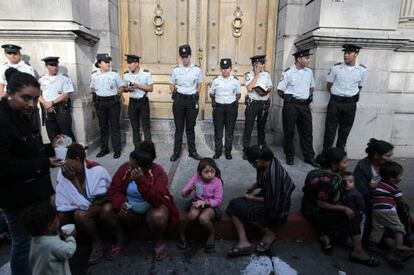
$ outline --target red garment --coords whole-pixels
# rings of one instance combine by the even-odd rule
[[[174,203],[172,196],[168,189],[168,177],[165,171],[160,165],[153,163],[150,169],[151,173],[145,172],[143,179],[139,181],[138,190],[144,199],[154,207],[156,208],[164,204],[169,210],[170,217],[169,218],[169,226],[175,226],[178,221],[178,210]],[[126,190],[129,183],[132,180],[130,176],[128,163],[121,165],[113,177],[112,182],[109,188],[108,193],[113,209],[119,210],[124,203],[127,202],[126,194]]]

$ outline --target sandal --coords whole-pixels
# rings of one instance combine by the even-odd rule
[[[319,240],[321,245],[321,249],[324,254],[328,255],[332,255],[333,248],[331,244],[329,243],[331,242],[326,242],[323,237],[320,237]]]
[[[350,253],[349,260],[352,262],[357,263],[370,267],[375,267],[379,266],[379,260],[373,256],[371,256],[367,259],[361,259],[351,255]]]
[[[187,243],[187,242],[183,240],[179,240],[177,244],[178,249],[183,250],[184,250],[188,248]]]
[[[227,253],[228,256],[231,257],[247,256],[252,254],[252,246],[247,246],[249,247],[237,248],[239,247],[234,247],[230,249]]]
[[[110,261],[112,261],[116,259],[116,258],[120,256],[123,249],[123,246],[113,244],[115,245],[112,245],[106,256],[106,259]]]
[[[258,243],[256,247],[256,251],[261,252],[261,253],[269,251],[274,241],[274,240],[271,242],[266,242],[262,241]]]
[[[169,255],[167,246],[164,242],[164,244],[158,246],[154,246],[154,259],[157,261],[161,261],[168,257],[168,255]]]
[[[92,248],[92,250],[88,260],[88,264],[90,265],[94,265],[99,263],[101,260],[103,256],[104,252],[104,248],[102,244],[101,244],[97,246]]]

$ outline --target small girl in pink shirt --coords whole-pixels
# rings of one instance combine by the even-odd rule
[[[214,160],[210,158],[204,158],[200,160],[197,170],[197,172],[186,185],[183,189],[181,194],[184,198],[193,193],[193,199],[188,204],[186,208],[188,212],[183,222],[181,223],[178,247],[181,249],[187,249],[187,244],[185,235],[187,225],[191,222],[198,220],[201,225],[207,228],[209,234],[204,251],[207,253],[211,253],[215,251],[215,231],[213,223],[214,220],[220,220],[222,213],[218,206],[222,203],[223,191],[223,183],[221,177],[221,173]]]

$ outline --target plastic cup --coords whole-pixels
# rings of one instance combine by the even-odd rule
[[[63,233],[68,236],[71,235],[75,228],[75,225],[73,224],[67,224],[61,227],[62,234]]]
[[[63,136],[59,138],[58,138],[56,142],[56,147],[66,147],[72,144],[72,139],[68,136]]]
[[[54,147],[55,153],[56,158],[62,161],[64,161],[66,158],[66,156],[68,148],[64,147],[56,147],[55,149]]]

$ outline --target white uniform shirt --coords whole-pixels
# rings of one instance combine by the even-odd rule
[[[43,98],[47,101],[49,102],[56,99],[64,93],[72,93],[74,90],[72,83],[69,78],[61,73],[58,72],[57,75],[53,76],[46,74],[40,77],[39,82],[41,86],[42,94]]]
[[[154,83],[152,79],[152,77],[151,73],[147,70],[140,68],[139,73],[135,74],[129,71],[129,70],[125,72],[123,76],[128,86],[128,83],[134,83],[146,85],[150,85]],[[139,89],[134,89],[133,91],[129,92],[129,97],[132,98],[139,99],[143,97],[147,93],[143,90]]]
[[[270,74],[266,71],[262,71],[261,73],[260,71],[255,87],[258,86],[267,88],[266,89],[266,90],[273,87],[273,86]],[[269,94],[265,95],[266,96],[261,96],[253,90],[251,90],[253,91],[248,93],[249,98],[253,100],[262,100],[264,101],[269,99]],[[245,85],[248,86],[253,79],[254,77],[254,73],[255,72],[251,71],[245,74]]]
[[[182,94],[189,95],[195,94],[197,91],[197,85],[203,81],[202,77],[202,73],[199,67],[193,64],[189,68],[185,68],[181,63],[173,69],[170,80],[170,84],[176,85],[177,92]]]
[[[312,70],[306,67],[302,69],[297,69],[296,65],[292,65],[292,66],[283,71],[281,78],[278,84],[277,89],[282,91],[286,94],[291,94],[294,98],[304,100],[308,99],[310,95],[310,88],[314,88],[315,86],[314,76],[313,75]]]
[[[124,81],[117,72],[113,71],[109,71],[103,74],[99,69],[92,72],[91,78],[90,87],[95,90],[96,95],[103,97],[105,97],[117,95],[118,89],[122,86],[126,86]]]
[[[213,79],[211,86],[208,93],[215,95],[215,102],[221,104],[230,104],[236,101],[236,95],[241,93],[241,84],[239,80],[234,75],[230,75],[227,79],[220,75]]]
[[[359,91],[359,87],[365,86],[366,78],[366,68],[361,64],[355,64],[355,66],[348,66],[344,63],[338,63],[331,67],[327,77],[327,82],[334,83],[331,89],[331,93],[338,96],[349,97],[355,96]]]
[[[1,65],[0,68],[0,84],[2,84],[6,87],[4,87],[4,91],[6,91],[7,81],[6,82],[5,71],[9,68],[14,68],[21,72],[27,73],[33,75],[31,76],[35,76],[33,68],[22,60],[16,64],[12,64],[9,62],[7,62]]]

